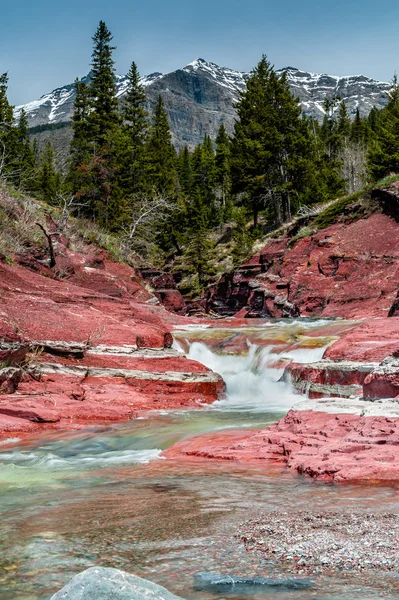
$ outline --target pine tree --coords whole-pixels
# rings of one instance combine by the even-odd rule
[[[325,151],[332,169],[339,168],[337,162],[337,158],[342,145],[342,137],[337,118],[336,113],[338,106],[340,107],[340,115],[343,121],[341,126],[345,127],[345,118],[342,103],[339,97],[335,97],[330,99],[327,98],[324,102],[323,107],[325,113],[320,131],[320,135],[325,147]]]
[[[128,86],[122,107],[122,113],[124,120],[124,131],[126,135],[128,145],[125,154],[125,158],[123,168],[123,184],[128,193],[139,193],[145,188],[146,168],[145,146],[148,130],[148,114],[145,108],[146,99],[144,90],[140,83],[140,76],[135,62],[133,62],[127,75],[128,82]]]
[[[60,175],[55,164],[55,156],[52,144],[48,141],[41,155],[39,168],[37,178],[38,179],[37,186],[38,191],[43,200],[49,204],[54,205],[57,203],[57,192],[59,192],[61,184]]]
[[[111,44],[113,38],[105,23],[101,20],[93,38],[92,69],[90,83],[88,87],[83,81],[75,83],[76,91],[75,109],[73,119],[73,132],[70,180],[74,194],[85,207],[86,212],[108,229],[115,230],[120,224],[125,210],[123,195],[118,180],[120,170],[122,141],[115,82],[114,63],[111,55],[114,48]]]
[[[113,38],[104,21],[100,21],[99,25],[93,39],[94,45],[92,57],[92,65],[90,88],[91,99],[89,120],[93,129],[92,136],[96,146],[100,149],[105,145],[108,140],[108,136],[110,131],[120,124],[120,117],[118,111],[118,102],[116,96],[115,73],[114,64],[112,53],[115,48],[111,44]]]
[[[355,118],[352,124],[351,130],[351,134],[350,136],[352,141],[356,143],[363,143],[367,142],[369,136],[368,125],[368,121],[361,118],[359,108],[357,107]]]
[[[7,73],[3,73],[0,77],[0,176],[9,175],[12,171],[16,153],[16,132],[13,126],[13,108],[10,104],[7,97],[8,83],[8,77]]]
[[[193,183],[192,161],[190,152],[186,144],[179,154],[178,161],[178,178],[180,191],[182,196],[185,197],[189,194],[192,189]]]
[[[368,123],[371,135],[372,136],[377,131],[379,124],[380,115],[380,111],[374,106],[373,106],[368,116]]]
[[[93,154],[92,135],[92,129],[90,119],[91,105],[90,101],[91,93],[89,86],[83,81],[75,79],[75,92],[74,113],[72,117],[73,135],[71,143],[71,155],[73,168],[81,164],[86,159],[88,154]]]
[[[275,221],[279,224],[290,219],[294,200],[297,204],[308,188],[306,170],[312,168],[312,140],[306,124],[301,117],[301,110],[298,99],[292,97],[285,73],[280,78],[264,55],[247,82],[247,90],[243,92],[237,106],[239,120],[235,123],[235,130],[231,145],[233,190],[244,197],[254,216],[254,226],[257,226],[258,212],[270,203],[274,207]]]
[[[163,193],[168,195],[176,193],[176,152],[172,144],[169,123],[162,97],[159,95],[154,111],[152,126],[150,130],[149,138],[147,146],[147,152],[149,167],[149,177],[154,188],[159,193]]]
[[[230,148],[230,139],[227,134],[224,124],[222,124],[219,129],[216,139],[216,154],[215,159],[216,177],[216,181],[220,188],[223,208],[225,207],[227,198],[230,192],[231,186],[231,176],[230,161],[231,157]]]
[[[203,204],[201,190],[198,188],[193,192],[190,217],[191,223],[191,231],[188,245],[184,255],[191,273],[195,274],[197,281],[197,286],[193,288],[196,293],[201,293],[209,277],[214,274],[214,270],[212,262],[212,254],[213,246],[209,239],[206,222],[206,211]]]
[[[25,111],[23,108],[20,113],[16,129],[17,139],[16,174],[14,178],[14,185],[21,186],[29,190],[34,176],[35,166],[35,156],[29,138],[29,133],[27,116]]]
[[[74,113],[72,117],[72,126],[73,134],[70,146],[70,166],[68,178],[73,193],[79,196],[83,200],[82,204],[88,204],[82,212],[94,218],[95,216],[95,208],[92,201],[92,194],[88,194],[88,188],[92,179],[91,168],[94,152],[94,147],[90,117],[91,104],[90,103],[91,96],[89,87],[85,82],[75,79],[75,94]]]
[[[235,264],[240,264],[248,255],[251,249],[253,240],[247,225],[248,220],[245,209],[235,209],[234,221],[235,219],[235,225],[233,232],[234,247],[232,253],[232,257]]]
[[[392,82],[392,86],[389,95],[389,100],[387,106],[382,109],[380,113],[379,122],[376,132],[368,154],[368,169],[370,174],[373,179],[379,179],[391,173],[399,173],[399,84],[396,74]]]
[[[351,123],[347,112],[346,103],[342,100],[339,107],[339,112],[337,128],[337,132],[340,138],[344,139],[349,137],[351,132]]]

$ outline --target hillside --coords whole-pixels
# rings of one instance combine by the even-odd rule
[[[380,183],[375,187],[310,210],[308,215],[297,218],[255,245],[253,256],[238,267],[222,277],[217,285],[210,290],[206,308],[223,315],[237,314],[243,317],[277,318],[303,316],[361,318],[365,316],[385,317],[397,314],[399,255],[396,242],[399,235],[399,191],[397,177],[392,177]]]

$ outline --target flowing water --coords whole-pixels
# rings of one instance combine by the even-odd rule
[[[188,600],[239,599],[245,593],[215,594],[194,590],[194,574],[202,570],[239,575],[283,576],[283,567],[266,562],[244,548],[234,535],[239,523],[260,511],[315,509],[365,509],[397,512],[397,489],[319,484],[280,470],[210,461],[179,465],[160,456],[162,451],[178,441],[197,434],[230,428],[258,428],[276,422],[299,398],[287,382],[280,381],[286,359],[307,362],[320,359],[329,340],[314,337],[310,345],[305,333],[323,324],[267,323],[240,330],[189,330],[178,335],[177,349],[189,348],[189,356],[221,373],[227,384],[227,395],[212,406],[194,411],[164,412],[124,424],[91,428],[73,433],[47,433],[27,441],[9,440],[0,447],[0,600],[46,600],[75,574],[93,565],[112,566],[149,578]],[[360,578],[346,574],[319,577],[313,589],[304,591],[275,591],[252,593],[252,598],[333,600],[337,599],[396,598],[396,579],[372,574]],[[238,351],[232,352],[232,338]]]

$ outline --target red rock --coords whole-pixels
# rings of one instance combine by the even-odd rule
[[[350,414],[332,414],[310,411],[290,411],[284,419],[266,430],[241,432],[226,431],[200,436],[179,442],[163,453],[166,458],[185,460],[199,459],[227,460],[242,463],[250,463],[256,461],[267,469],[269,464],[281,463],[297,473],[304,474],[316,479],[340,483],[357,482],[398,484],[399,480],[399,418],[375,417],[361,417]]]
[[[140,411],[197,407],[215,401],[224,390],[223,381],[203,366],[169,350],[173,340],[170,328],[182,318],[167,312],[163,307],[146,304],[155,297],[143,287],[141,276],[131,267],[110,261],[106,253],[90,248],[86,254],[71,252],[66,241],[60,237],[56,243],[57,268],[47,269],[44,277],[27,262],[28,268],[0,263],[0,292],[3,312],[0,322],[0,360],[18,363],[25,359],[29,345],[38,349],[27,356],[27,371],[34,373],[34,378],[27,376],[11,388],[9,376],[0,391],[0,434],[10,431],[31,432],[37,429],[74,428],[83,423],[95,423],[131,419]]]
[[[27,420],[5,415],[0,415],[0,434],[19,433],[30,433],[38,431],[40,428],[39,424],[31,422]]]
[[[366,321],[345,335],[326,350],[325,357],[334,360],[347,360],[359,362],[380,362],[388,356],[395,354],[399,349],[399,319],[393,318],[387,318],[383,319],[371,319]]]
[[[399,251],[393,240],[398,238],[399,224],[386,214],[376,213],[368,217],[349,224],[337,223],[308,237],[301,239],[291,246],[288,238],[269,241],[263,250],[237,269],[234,274],[224,277],[211,295],[207,307],[223,314],[232,314],[239,311],[240,315],[277,317],[298,314],[305,316],[332,316],[352,318],[375,317],[387,317],[396,298],[399,278]],[[267,282],[267,293],[261,288],[253,291],[250,284],[255,280],[259,282]],[[288,291],[287,304],[281,304],[282,287]]]

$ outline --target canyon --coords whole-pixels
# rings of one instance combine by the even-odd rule
[[[67,236],[56,235],[54,246],[57,259],[55,266],[29,252],[15,256],[11,266],[4,256],[0,263],[0,293],[2,302],[0,316],[0,429],[2,436],[35,434],[44,430],[80,430],[89,424],[132,420],[149,411],[199,408],[214,402],[225,394],[225,384],[218,374],[172,348],[174,329],[200,326],[213,332],[207,343],[214,352],[247,353],[249,340],[259,348],[266,347],[276,354],[275,367],[284,369],[283,377],[300,394],[306,394],[308,399],[297,404],[280,422],[265,431],[218,434],[186,440],[167,450],[165,456],[201,456],[209,459],[278,461],[296,471],[315,478],[339,481],[396,481],[399,477],[396,436],[399,389],[399,323],[396,317],[399,267],[397,202],[397,182],[373,192],[373,208],[352,219],[343,214],[331,224],[304,237],[295,237],[302,220],[278,238],[269,237],[262,250],[213,287],[207,301],[208,310],[218,311],[223,319],[184,317],[184,302],[170,275],[155,271],[140,272],[123,263],[116,263],[105,251],[89,243],[79,252],[72,250]],[[246,338],[237,334],[218,342],[218,331],[234,331],[264,322],[257,319],[281,319],[286,317],[327,319],[323,325],[285,341],[268,339],[267,331]],[[321,357],[307,364],[283,358],[287,351],[326,344]],[[181,341],[187,352],[196,335],[186,333]],[[55,223],[49,218],[46,227],[55,229]]]
[[[398,587],[394,571],[377,569],[366,548],[360,557],[341,540],[348,572],[333,568],[316,549],[311,561],[290,554],[290,539],[283,559],[265,553],[261,529],[285,509],[292,531],[301,532],[303,507],[324,524],[335,520],[345,528],[347,510],[360,525],[370,513],[378,524],[397,509],[399,426],[398,215],[398,184],[394,182],[373,191],[369,200],[350,203],[325,226],[314,225],[320,214],[303,217],[265,238],[251,257],[210,289],[202,307],[213,315],[185,317],[186,305],[170,274],[154,269],[137,269],[120,261],[90,238],[76,239],[73,222],[60,233],[56,213],[46,212],[40,223],[52,240],[55,262],[52,266],[46,237],[41,234],[12,255],[0,255],[0,416],[2,593],[5,599],[49,598],[78,573],[100,565],[135,573],[169,589],[179,597],[201,599],[204,592],[197,579],[227,572],[226,579],[254,581],[266,576],[276,587],[267,592],[274,598],[286,581],[295,581],[297,598],[307,598],[301,590],[311,574],[315,593],[324,599],[352,590],[355,598],[379,591],[389,599]],[[17,215],[23,202],[2,191],[0,201]],[[381,560],[392,555],[380,529],[377,542],[383,546]],[[321,530],[322,548],[337,545]],[[260,507],[267,515],[252,519]],[[372,530],[367,539],[374,544]]]

